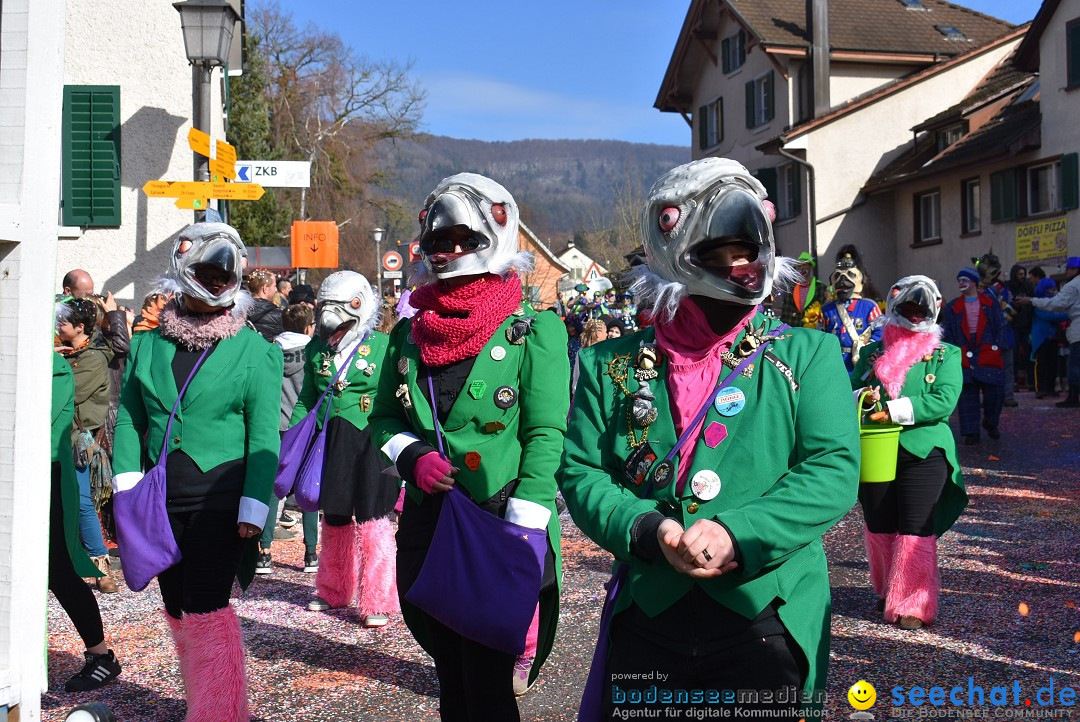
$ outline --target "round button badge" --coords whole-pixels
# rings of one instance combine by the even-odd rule
[[[734,416],[742,411],[746,403],[745,393],[733,385],[722,389],[717,393],[714,399],[714,405],[718,413],[726,417]]]
[[[506,349],[501,346],[494,346],[490,352],[491,358],[496,361],[500,361],[504,359],[506,355]]]
[[[707,469],[695,473],[691,480],[691,489],[695,497],[702,501],[708,501],[713,499],[720,493],[721,487],[721,479],[714,471]]]

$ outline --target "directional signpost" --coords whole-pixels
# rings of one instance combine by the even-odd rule
[[[222,140],[215,139],[205,132],[192,128],[188,134],[189,146],[193,151],[209,158],[209,170],[211,174],[222,176],[233,179],[238,176],[235,168],[236,158],[236,152],[234,147]]]
[[[257,200],[263,196],[265,191],[261,185],[218,182],[159,181],[148,181],[143,187],[144,192],[150,197],[177,198],[189,198],[237,200]]]
[[[276,161],[238,160],[235,164],[236,173],[235,182],[240,183],[256,183],[266,187],[310,188],[310,162],[304,161]]]

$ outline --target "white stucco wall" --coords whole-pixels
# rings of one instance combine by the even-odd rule
[[[816,169],[816,218],[821,219],[850,207],[857,200],[860,189],[877,170],[907,148],[912,139],[911,128],[958,102],[998,63],[1012,51],[1018,40],[984,52],[810,132],[805,139],[807,159]],[[820,222],[818,226],[818,249],[823,265],[832,261],[838,248],[845,243],[854,243],[858,246],[873,276],[885,287],[897,277],[897,248],[908,242],[909,236],[896,234],[882,218],[877,204],[868,203],[830,221]]]
[[[1080,0],[1062,0],[1040,40],[1039,54],[1040,64],[1040,107],[1042,114],[1042,145],[1043,155],[1053,155],[1080,151],[1080,125],[1076,121],[1077,110],[1080,105],[1080,88],[1067,89],[1066,44],[1066,23],[1080,18]]]
[[[21,721],[40,720],[40,696],[45,687],[45,652],[50,448],[51,330],[54,326],[51,288],[41,280],[52,277],[55,269],[56,215],[60,177],[60,132],[63,42],[56,30],[64,20],[65,0],[3,0],[0,87],[5,161],[19,172],[7,175],[0,199],[0,406],[5,412],[0,418],[0,713],[17,704]]]
[[[146,181],[159,179],[186,181],[193,180],[193,157],[186,140],[192,117],[192,73],[185,55],[179,15],[170,3],[102,3],[98,0],[68,0],[64,30],[65,46],[64,85],[120,85],[121,112],[121,195],[122,223],[118,228],[61,229],[55,286],[71,268],[83,268],[92,275],[98,291],[109,290],[122,300],[139,304],[148,290],[150,281],[161,275],[166,268],[168,244],[177,232],[193,220],[193,211],[176,209],[172,199],[147,198],[141,190]],[[216,70],[213,79],[213,132],[222,137],[221,90],[222,71]]]
[[[881,87],[894,80],[915,71],[914,67],[907,65],[879,65],[834,62],[830,63],[830,105],[836,107],[853,98]]]

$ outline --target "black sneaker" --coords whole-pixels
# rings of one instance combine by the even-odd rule
[[[122,669],[112,650],[108,650],[105,654],[93,654],[89,652],[84,652],[85,664],[83,669],[65,684],[65,692],[83,692],[96,689],[110,682],[120,674]]]
[[[316,552],[306,552],[304,560],[304,567],[303,571],[306,573],[314,573],[318,571],[319,567],[319,560]]]
[[[268,552],[260,552],[257,561],[255,571],[256,574],[265,575],[273,573],[273,566],[271,554]]]
[[[1000,439],[1001,435],[998,427],[990,427],[984,423],[982,426],[987,432],[987,434],[992,440],[996,440]]]
[[[281,527],[285,528],[289,528],[295,525],[297,519],[292,515],[288,514],[286,511],[282,510],[278,522]]]

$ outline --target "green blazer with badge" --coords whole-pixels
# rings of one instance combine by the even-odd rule
[[[894,423],[902,424],[899,444],[914,456],[924,459],[935,448],[942,449],[950,468],[950,477],[934,510],[934,533],[939,536],[949,529],[968,504],[953,433],[949,425],[949,418],[956,407],[963,383],[963,374],[960,348],[942,341],[930,355],[915,363],[906,374],[901,399],[892,399],[873,373],[873,364],[883,352],[882,342],[874,342],[866,347],[851,374],[852,389],[880,385],[881,402],[888,407]]]
[[[505,320],[480,352],[443,427],[449,460],[458,469],[454,478],[476,501],[488,500],[514,479],[521,479],[513,497],[539,504],[551,512],[546,531],[555,559],[556,577],[561,588],[560,526],[555,505],[556,481],[569,401],[569,364],[566,350],[567,338],[564,323],[553,313],[532,314],[522,309]],[[385,450],[395,437],[410,434],[438,449],[425,374],[419,374],[420,352],[411,339],[411,318],[401,321],[392,332],[370,423],[378,446]],[[554,639],[558,614],[558,593],[542,596],[537,655],[533,668],[534,675],[546,659]],[[535,318],[528,333],[512,342],[507,334],[514,320],[525,316]],[[407,492],[415,502],[423,504],[428,494],[412,483],[406,483]]]
[[[367,428],[369,415],[372,410],[379,384],[379,375],[383,372],[388,340],[388,335],[377,331],[371,333],[360,346],[350,363],[350,367],[343,372],[330,395],[330,418],[339,417],[349,421],[359,430]],[[291,426],[299,423],[315,405],[337,372],[333,360],[335,355],[323,339],[316,337],[305,348],[305,364],[304,381],[293,412]],[[318,428],[322,427],[323,415],[327,409],[321,408],[318,417]]]
[[[805,691],[823,690],[828,663],[830,598],[828,573],[821,538],[855,504],[859,474],[859,431],[853,414],[839,412],[851,406],[846,370],[836,336],[800,328],[787,330],[736,379],[729,376],[739,359],[731,352],[725,355],[723,390],[708,410],[695,449],[684,494],[676,496],[678,465],[645,497],[646,481],[678,441],[670,412],[666,362],[659,347],[658,376],[651,384],[657,418],[643,429],[632,416],[630,392],[636,389],[639,343],[655,344],[655,330],[648,329],[581,350],[578,359],[580,373],[560,471],[562,492],[574,520],[586,534],[629,566],[628,581],[616,603],[616,613],[634,603],[653,617],[687,594],[696,583],[719,603],[750,619],[775,600],[783,623],[810,662]],[[631,531],[639,516],[657,510],[688,528],[700,518],[722,522],[736,541],[741,563],[737,569],[720,577],[698,581],[675,570],[665,559],[645,560],[631,551]],[[692,476],[720,478],[719,488],[695,497]],[[758,312],[750,326],[772,332],[781,323]],[[738,349],[748,332],[738,334],[731,349]]]
[[[245,458],[245,478],[240,505],[241,520],[260,527],[265,523],[274,483],[280,446],[279,420],[283,355],[280,347],[266,342],[258,333],[244,326],[235,336],[221,340],[194,376],[179,406],[168,442],[168,453],[182,449],[203,472],[235,459]],[[152,465],[161,453],[168,418],[179,393],[172,366],[177,346],[157,329],[132,337],[115,429],[113,466],[114,476],[142,470],[143,443]],[[258,550],[254,537],[248,545],[238,579],[246,587],[253,575]],[[259,503],[249,507],[248,499]]]

